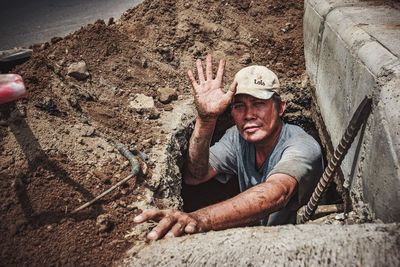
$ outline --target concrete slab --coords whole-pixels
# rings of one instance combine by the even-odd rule
[[[157,241],[139,251],[138,253],[125,259],[121,266],[268,266],[400,266],[400,255],[398,251],[400,243],[400,229],[398,224],[365,224],[363,225],[311,225],[241,228],[182,237],[178,238]]]
[[[334,146],[338,144],[351,116],[365,95],[371,96],[374,101],[374,109],[364,130],[365,136],[361,139],[357,138],[341,166],[346,180],[345,185],[351,189],[354,204],[360,201],[369,203],[377,217],[387,222],[400,221],[400,206],[391,204],[400,201],[399,148],[400,141],[398,137],[400,117],[395,107],[400,99],[400,76],[396,68],[400,65],[399,55],[400,47],[400,10],[384,5],[380,6],[376,3],[361,1],[323,1],[305,0],[304,30],[306,66],[309,74],[316,87],[316,96],[323,117]],[[390,123],[384,122],[391,118]]]

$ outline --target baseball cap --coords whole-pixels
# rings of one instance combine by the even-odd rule
[[[237,87],[235,95],[240,94],[247,94],[257,98],[266,100],[272,97],[274,93],[278,93],[280,85],[277,75],[265,66],[257,65],[253,65],[244,68],[237,72],[234,79],[237,83]]]

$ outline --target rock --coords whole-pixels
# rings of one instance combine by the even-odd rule
[[[53,44],[55,44],[62,40],[62,38],[60,37],[55,37],[51,38],[51,41],[49,41]]]
[[[153,98],[145,95],[143,94],[136,94],[134,100],[130,101],[129,104],[129,108],[138,112],[139,113],[147,112],[152,110],[155,108],[155,104]]]
[[[115,24],[115,22],[113,17],[110,17],[107,24],[109,26]]]
[[[138,210],[136,209],[138,208],[134,205],[130,204],[128,205],[126,206],[128,207],[126,207],[128,211]]]
[[[241,58],[239,61],[240,64],[245,64],[243,65],[250,64],[252,61],[251,54],[249,53],[245,53]]]
[[[95,128],[91,126],[86,126],[88,127],[84,127],[83,130],[82,137],[91,137],[95,136],[96,130]]]
[[[147,68],[148,66],[148,60],[147,59],[143,59],[141,63],[143,68]]]
[[[167,105],[165,106],[164,107],[164,111],[172,111],[173,110],[173,106],[171,105]]]
[[[62,113],[59,109],[58,110],[57,104],[52,98],[48,97],[44,97],[41,101],[33,105],[41,110],[46,112],[50,114],[51,115],[58,115]]]
[[[159,88],[157,91],[159,97],[159,101],[164,104],[168,104],[172,101],[177,99],[178,98],[176,90],[174,88],[166,87],[162,87],[164,88]]]
[[[67,70],[67,74],[71,77],[75,78],[77,80],[81,81],[86,79],[89,77],[89,73],[87,69],[86,63],[83,61],[79,61],[81,62],[73,63],[69,66]]]
[[[109,214],[102,214],[98,216],[96,220],[96,227],[98,228],[98,232],[100,233],[109,232],[113,229],[114,225],[114,223],[112,220],[112,216]]]
[[[129,107],[130,109],[135,111],[138,113],[143,115],[143,114],[147,115],[148,119],[157,119],[160,117],[160,113],[155,107],[154,101],[152,97],[141,94],[136,94],[134,100],[133,100],[129,102]]]
[[[159,119],[161,114],[160,113],[157,109],[151,109],[148,115],[148,119],[152,120]]]

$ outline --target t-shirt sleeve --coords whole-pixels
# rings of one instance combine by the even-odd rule
[[[239,140],[238,139],[238,134],[234,126],[226,131],[222,138],[217,142],[210,148],[210,153],[209,162],[211,166],[219,173],[224,175],[220,175],[215,178],[221,182],[227,182],[230,176],[237,174],[237,150]]]
[[[268,176],[279,173],[283,173],[295,178],[298,182],[297,201],[291,201],[291,204],[297,206],[306,204],[318,181],[323,172],[323,162],[321,150],[319,144],[314,139],[308,138],[307,139],[299,140],[294,143],[288,145],[283,152],[281,159],[270,172]]]

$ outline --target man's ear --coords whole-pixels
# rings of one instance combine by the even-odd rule
[[[280,101],[279,110],[278,109],[279,115],[280,116],[282,116],[284,113],[286,109],[286,101]]]

